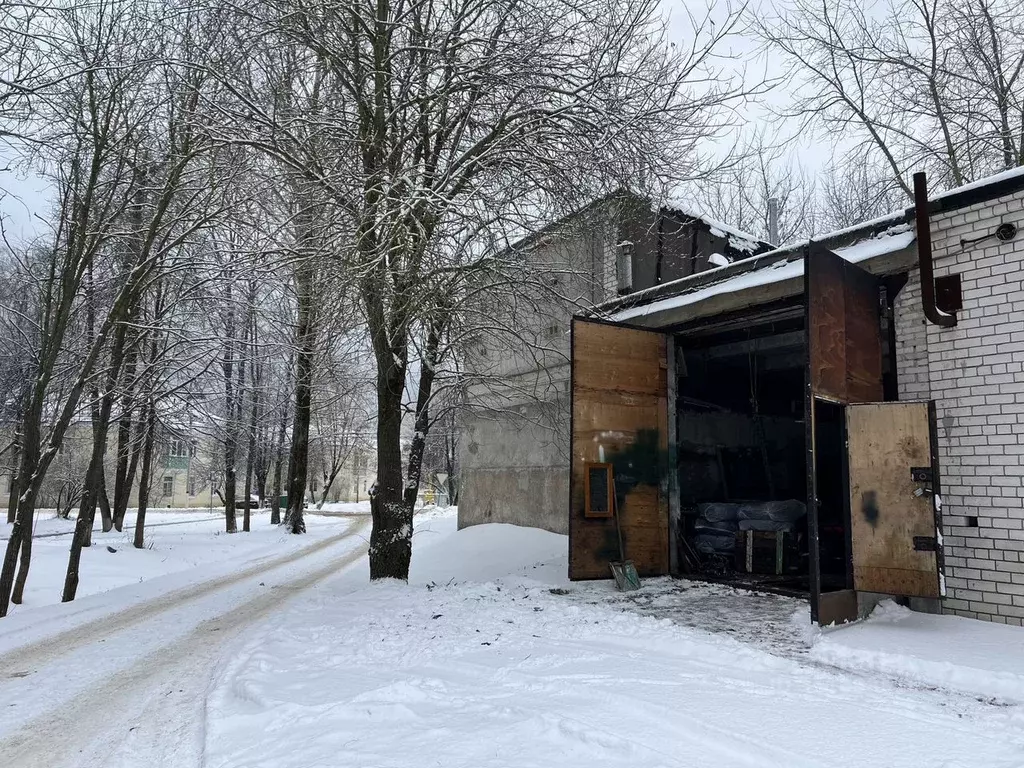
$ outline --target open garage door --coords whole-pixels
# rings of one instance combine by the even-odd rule
[[[574,319],[572,323],[569,558],[570,579],[610,578],[609,562],[619,560],[619,539],[615,522],[618,514],[626,557],[634,562],[640,575],[652,576],[669,574],[668,455],[668,340],[666,334],[604,323]]]
[[[857,618],[857,590],[899,595],[936,597],[939,593],[941,552],[935,529],[934,493],[938,488],[931,413],[928,403],[883,403],[880,291],[877,278],[823,247],[811,243],[805,253],[805,290],[808,348],[807,396],[808,494],[812,619],[822,624],[839,623]],[[827,414],[839,414],[844,448],[838,456],[825,457],[822,452],[822,426]],[[844,575],[839,584],[827,565],[839,523],[845,539]],[[825,464],[839,459],[840,468]]]

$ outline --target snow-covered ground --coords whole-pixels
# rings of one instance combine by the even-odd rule
[[[679,766],[883,766],[887,767],[1024,766],[1024,630],[948,617],[925,616],[885,603],[869,621],[824,633],[809,628],[806,602],[663,578],[647,581],[637,593],[617,593],[609,582],[567,583],[565,537],[530,529],[491,524],[456,532],[453,510],[426,509],[417,514],[411,582],[369,584],[365,550],[369,526],[365,508],[338,509],[310,518],[310,536],[288,538],[259,518],[250,542],[213,533],[206,520],[153,529],[154,552],[164,552],[166,571],[138,584],[116,586],[66,605],[25,606],[0,623],[0,766],[282,768],[420,766],[470,767]]]
[[[337,517],[311,513],[306,516],[308,537],[290,536],[283,528],[269,524],[269,510],[252,511],[251,533],[226,534],[222,510],[157,510],[148,514],[144,549],[133,548],[135,512],[129,510],[122,533],[114,530],[104,534],[97,525],[93,535],[93,546],[83,551],[80,569],[81,576],[78,596],[83,597],[134,584],[138,585],[169,574],[184,573],[198,579],[211,575],[203,569],[210,566],[235,568],[295,551],[316,540],[336,534],[345,527]],[[12,615],[37,606],[59,603],[75,521],[61,519],[52,514],[39,516],[35,523],[32,562],[23,606],[13,606]],[[9,537],[10,525],[0,525],[0,545]],[[368,505],[353,506],[346,514],[368,513]],[[240,512],[236,524],[241,532],[242,520]]]
[[[221,517],[183,522],[191,513],[162,513],[161,521],[178,523],[146,529],[153,547],[135,551],[121,534],[94,534],[94,544],[83,558],[81,596],[71,604],[52,604],[66,565],[69,536],[43,537],[36,541],[28,600],[0,623],[0,766],[105,766],[193,766],[201,764],[203,711],[210,677],[220,658],[229,656],[246,632],[279,611],[295,595],[315,592],[321,583],[364,555],[369,528],[368,515],[307,516],[308,535],[295,537],[270,524],[267,514],[253,515],[252,533],[223,534]]]
[[[521,767],[628,766],[1019,766],[1024,765],[1024,716],[1016,706],[916,684],[891,669],[842,671],[787,641],[778,655],[726,636],[642,613],[658,613],[650,603],[613,599],[609,585],[566,583],[564,537],[500,524],[455,531],[451,518],[439,518],[417,526],[411,584],[366,584],[365,564],[358,565],[256,632],[218,674],[207,702],[205,764],[213,767],[370,766]],[[782,603],[770,608],[782,623],[766,634],[815,638],[792,619],[794,605]],[[653,600],[675,609],[665,585],[655,584]],[[838,648],[842,631],[817,640],[817,648]],[[696,588],[689,600],[713,602],[717,593]],[[1021,658],[1024,635],[1016,629],[1017,644],[1003,653]],[[936,646],[948,628],[944,623],[931,629]],[[864,633],[884,623],[880,618],[865,625]],[[716,598],[727,605],[732,596],[720,591]]]
[[[850,627],[824,630],[814,638],[810,658],[851,671],[887,675],[907,683],[960,691],[991,699],[995,703],[1024,705],[1024,632],[1021,628],[984,622],[953,616],[937,616],[913,612],[886,600],[877,607],[869,619]]]

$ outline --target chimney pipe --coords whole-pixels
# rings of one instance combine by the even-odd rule
[[[771,245],[775,246],[779,246],[779,202],[778,198],[772,197],[767,200],[768,210],[768,239]]]
[[[928,321],[935,325],[946,328],[955,326],[957,322],[956,315],[947,313],[939,309],[936,303],[929,215],[928,208],[928,195],[926,173],[918,172],[913,175],[915,204],[914,210],[923,310]]]

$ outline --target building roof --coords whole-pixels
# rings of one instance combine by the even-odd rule
[[[703,222],[714,236],[725,238],[731,247],[737,251],[751,254],[773,248],[773,244],[764,241],[750,234],[710,217],[693,204],[680,198],[669,197],[660,202],[660,210],[681,215],[696,220]],[[659,206],[654,204],[656,212]]]
[[[801,241],[724,266],[704,271],[599,305],[588,314],[624,323],[661,328],[798,295],[803,289],[803,251],[809,241]],[[905,271],[917,263],[916,240],[914,229],[915,209],[909,208],[813,239],[851,262],[857,263],[871,273],[882,275]],[[940,194],[929,200],[929,213],[953,210],[1000,197],[1024,189],[1024,167],[992,176]]]
[[[706,215],[697,208],[679,198],[667,198],[660,200],[650,200],[627,189],[620,189],[600,197],[596,198],[534,232],[524,236],[509,246],[507,250],[512,251],[527,249],[545,237],[556,234],[561,228],[579,218],[607,204],[630,199],[649,206],[654,214],[663,213],[675,214],[702,223],[715,236],[725,238],[730,248],[739,253],[752,254],[769,250],[774,246],[767,242]]]

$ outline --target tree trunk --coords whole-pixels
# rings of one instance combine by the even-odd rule
[[[316,321],[312,266],[307,259],[298,265],[296,276],[298,304],[298,324],[296,334],[296,353],[295,410],[289,459],[288,486],[288,509],[286,515],[286,523],[292,533],[299,534],[306,532],[303,513],[308,474],[308,454],[309,432],[312,413],[312,384],[316,337]]]
[[[126,513],[134,474],[132,455],[137,456],[137,451],[132,450],[132,413],[134,406],[134,394],[132,390],[134,386],[137,353],[134,346],[129,346],[125,356],[125,373],[122,384],[121,411],[118,421],[117,438],[117,457],[115,473],[113,512],[113,524],[117,531],[122,531],[124,517]]]
[[[407,580],[411,558],[411,529],[413,518],[412,505],[406,505],[403,490],[401,446],[402,394],[404,379],[404,368],[400,372],[382,375],[378,384],[377,425],[377,452],[378,460],[376,489],[371,495],[371,508],[372,526],[369,550],[370,580],[388,578]]]
[[[74,601],[77,591],[81,554],[81,549],[91,544],[92,528],[96,506],[100,503],[104,532],[109,531],[113,526],[109,501],[106,492],[104,470],[104,461],[113,404],[114,389],[123,362],[127,327],[126,322],[119,322],[114,331],[110,355],[110,367],[107,377],[107,387],[98,408],[93,404],[93,448],[87,473],[81,506],[73,537],[62,595],[62,602]]]
[[[273,497],[271,510],[271,523],[275,525],[280,524],[281,520],[280,513],[280,503],[283,487],[283,477],[284,449],[287,433],[290,397],[283,404],[275,445],[275,453],[273,473]],[[291,371],[291,363],[288,370]]]
[[[79,582],[79,574],[81,554],[82,549],[91,544],[92,527],[99,496],[103,466],[106,433],[101,434],[94,433],[94,444],[89,466],[87,471],[83,493],[73,537],[62,595],[62,602],[69,602],[75,599]]]
[[[104,462],[101,466],[99,481],[100,486],[97,496],[97,500],[101,514],[102,526],[103,532],[109,532],[113,527],[113,521],[112,506],[106,488],[105,465],[105,455]],[[104,436],[104,443],[106,443],[106,438],[109,431],[109,424]],[[104,455],[105,453],[105,444],[104,446]]]
[[[151,396],[145,406],[142,421],[145,435],[142,451],[139,485],[138,507],[134,533],[134,547],[140,549],[144,548],[144,530],[151,484],[152,464],[155,443],[156,421],[155,402]]]
[[[251,415],[249,425],[249,439],[245,465],[244,495],[243,532],[250,532],[252,476],[253,472],[253,461],[256,445],[256,409],[257,405],[254,392],[252,396]]]
[[[6,616],[15,586],[15,574],[19,556],[24,557],[24,540],[32,536],[32,525],[35,508],[35,493],[39,482],[34,480],[26,484],[17,506],[17,516],[13,524],[2,567],[0,567],[0,617]],[[38,402],[34,402],[33,407],[27,408],[24,423],[22,459],[19,476],[25,478],[36,478],[36,472],[40,468],[41,412]],[[23,561],[17,580],[23,587],[28,568]]]
[[[256,456],[256,446],[259,400],[259,387],[258,374],[255,359],[257,340],[257,329],[254,312],[255,292],[255,283],[251,283],[248,297],[249,315],[247,322],[248,332],[248,348],[250,352],[250,386],[249,390],[250,400],[250,415],[248,423],[248,441],[245,466],[243,527],[243,532],[250,532],[252,483],[254,463]],[[239,407],[239,416],[241,416],[242,404],[240,400]]]
[[[225,346],[224,359],[222,364],[225,390],[225,432],[224,455],[224,472],[225,480],[223,498],[225,509],[225,529],[227,533],[235,533],[237,529],[235,502],[236,490],[236,443],[233,369],[234,365],[234,309],[231,305],[231,288],[229,283],[227,289],[228,312],[225,324]]]
[[[19,478],[20,474],[18,468],[21,457],[22,431],[23,428],[20,423],[13,437],[12,449],[10,485],[8,500],[7,521],[9,525],[15,523],[18,504],[20,483]]]
[[[373,526],[369,551],[371,579],[392,578],[408,580],[412,541],[414,508],[419,488],[426,437],[430,427],[429,412],[440,338],[438,329],[430,325],[421,361],[415,419],[415,433],[410,445],[406,481],[402,486],[401,437],[402,401],[406,368],[393,363],[385,368],[386,374],[378,379],[378,491],[371,501]]]

